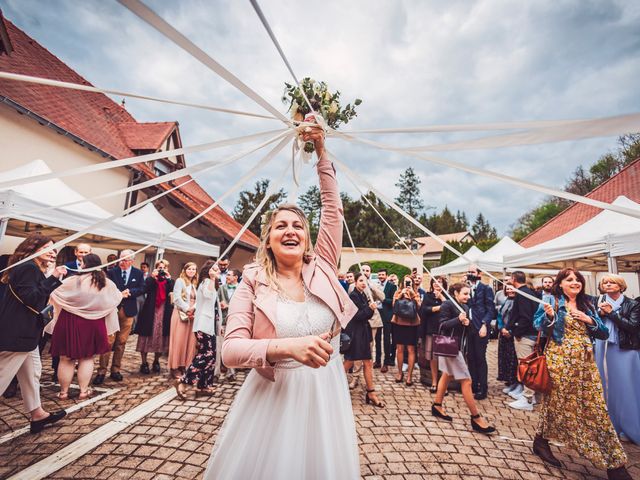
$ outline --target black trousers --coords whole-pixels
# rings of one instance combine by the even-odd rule
[[[377,364],[381,364],[382,352],[382,339],[383,327],[381,327],[377,329],[375,337],[375,351],[376,349],[375,358],[375,363]]]
[[[472,389],[474,393],[486,394],[488,390],[488,369],[486,357],[486,352],[488,344],[489,336],[481,338],[476,328],[471,325],[467,339],[468,343],[467,360],[472,382]]]
[[[392,326],[391,321],[383,321],[383,327],[382,329],[384,350],[385,354],[384,360],[384,364],[388,366],[395,366],[395,359],[396,345],[393,340],[392,331]],[[379,330],[378,334],[381,332]]]

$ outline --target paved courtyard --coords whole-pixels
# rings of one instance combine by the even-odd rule
[[[139,357],[134,351],[135,336],[129,342],[125,356],[124,381],[119,383],[108,380],[91,400],[83,402],[73,399],[62,401],[56,398],[57,387],[47,382],[51,377],[50,359],[45,355],[42,392],[44,407],[50,410],[63,408],[72,410],[65,420],[36,436],[24,431],[27,421],[20,398],[0,399],[0,478],[41,478],[142,479],[201,478],[218,431],[244,378],[242,372],[235,383],[219,384],[216,397],[195,400],[192,393],[187,401],[180,401],[170,387],[165,362],[161,374],[144,376],[138,373]],[[488,478],[525,479],[554,478],[585,479],[606,478],[606,472],[597,469],[568,449],[555,450],[566,468],[561,470],[546,466],[530,452],[537,414],[513,411],[506,406],[509,398],[499,392],[503,385],[492,381],[489,399],[480,402],[482,411],[498,428],[499,434],[489,437],[471,432],[468,415],[460,394],[452,393],[446,399],[448,410],[455,418],[452,424],[436,420],[429,412],[434,396],[415,379],[413,388],[393,382],[393,373],[382,374],[376,369],[376,383],[387,404],[386,410],[365,405],[361,386],[351,392],[358,431],[362,477],[366,479],[475,479]],[[640,447],[627,443],[632,477],[640,479]],[[494,360],[496,345],[494,341],[490,347],[489,358]],[[490,361],[490,376],[495,378],[495,361]]]

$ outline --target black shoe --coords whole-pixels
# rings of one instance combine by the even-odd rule
[[[481,414],[476,414],[478,415],[472,415],[471,418],[471,425],[473,430],[479,432],[479,433],[488,434],[493,433],[497,430],[494,427],[490,426],[486,427],[482,427],[478,424],[476,423],[475,419],[479,418]]]
[[[64,410],[51,413],[48,417],[40,420],[30,422],[30,433],[39,433],[44,429],[46,425],[52,424],[60,420],[66,416],[66,411]]]
[[[159,362],[153,362],[152,369],[153,372],[155,373],[159,373],[161,370]]]
[[[483,400],[487,398],[487,394],[486,392],[484,393],[477,393],[474,395],[474,399],[477,400]]]
[[[616,468],[607,470],[607,478],[610,480],[632,480],[633,479],[624,466]]]
[[[548,440],[537,434],[534,439],[533,446],[533,452],[538,456],[545,462],[556,467],[560,468],[562,465],[560,461],[554,456],[551,450],[549,445]]]
[[[105,379],[105,375],[103,374],[97,374],[92,383],[94,384],[92,385],[99,385],[103,384]]]
[[[381,367],[381,366],[380,362],[376,362],[373,364],[373,368],[376,369],[380,369]]]
[[[431,412],[434,417],[440,418],[447,421],[452,421],[453,417],[444,414],[439,411],[436,407],[440,407],[443,405],[440,403],[433,403],[431,408]]]
[[[140,373],[145,374],[149,374],[150,372],[149,366],[147,362],[143,362],[145,363],[142,363],[140,369]]]
[[[118,382],[123,380],[123,377],[120,372],[112,372],[110,376],[111,379]]]

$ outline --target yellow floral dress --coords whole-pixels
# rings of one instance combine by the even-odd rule
[[[592,462],[597,468],[608,469],[617,468],[626,464],[627,457],[608,415],[600,376],[593,355],[592,343],[584,323],[566,314],[564,337],[560,345],[551,339],[545,351],[547,365],[553,386],[551,393],[545,396],[537,433],[545,438],[554,438],[567,445]]]

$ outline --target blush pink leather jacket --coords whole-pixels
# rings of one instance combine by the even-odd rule
[[[276,337],[275,320],[278,294],[268,284],[265,273],[262,267],[254,263],[246,266],[244,270],[242,280],[230,303],[224,342],[222,348],[222,360],[229,368],[255,368],[258,373],[271,381],[275,381],[275,370],[266,359],[267,350],[270,340]],[[322,212],[318,235],[312,259],[303,265],[302,272],[303,280],[308,290],[326,303],[336,316],[343,329],[351,319],[357,309],[337,279],[337,266],[342,244],[343,212],[334,167],[324,154],[317,164],[321,196]]]

